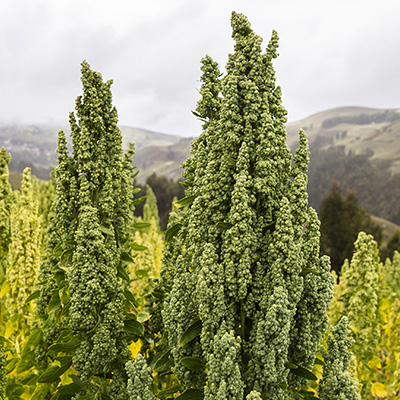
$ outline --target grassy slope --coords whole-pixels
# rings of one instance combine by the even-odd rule
[[[366,124],[340,123],[328,128],[323,126],[324,121],[337,117],[356,117],[362,115],[377,116],[378,114],[393,113],[400,113],[400,110],[382,110],[369,108],[353,107],[343,107],[322,112],[311,116],[303,120],[288,124],[287,128],[288,136],[288,144],[293,149],[297,148],[298,132],[300,128],[304,129],[308,135],[310,144],[316,144],[322,148],[327,148],[331,146],[344,146],[347,151],[352,151],[357,154],[364,152],[368,150],[372,150],[374,154],[373,158],[384,160],[390,160],[393,164],[393,172],[400,173],[400,120],[392,121],[373,122]]]

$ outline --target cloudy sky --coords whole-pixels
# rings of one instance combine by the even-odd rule
[[[280,38],[279,57],[275,62],[278,84],[282,86],[284,104],[289,113],[289,121],[295,121],[329,108],[352,105],[382,108],[400,108],[400,0],[172,0],[0,0],[0,123],[49,123],[66,124],[69,112],[73,110],[75,98],[81,93],[80,63],[86,59],[93,69],[102,73],[104,80],[113,79],[113,98],[119,114],[120,124],[185,136],[197,136],[200,132],[200,124],[190,111],[195,108],[199,95],[200,59],[208,53],[223,67],[233,47],[230,24],[230,15],[233,10],[245,14],[249,19],[255,32],[263,38],[266,48],[272,29],[277,30]]]

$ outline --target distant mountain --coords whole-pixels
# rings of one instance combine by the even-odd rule
[[[393,172],[400,172],[400,109],[378,109],[358,107],[342,107],[321,112],[304,119],[287,125],[288,143],[293,152],[297,147],[299,128],[304,129],[308,136],[311,147],[323,149],[339,146],[343,146],[346,152],[351,151],[356,154],[367,152],[373,152],[373,158],[391,162]],[[181,176],[180,164],[190,156],[190,147],[191,139],[184,138],[132,127],[122,126],[125,149],[129,141],[134,141],[136,146],[134,161],[141,171],[137,178],[142,184],[152,172],[161,175],[165,175],[174,180]],[[49,169],[56,164],[56,153],[57,133],[60,127],[35,125],[25,126],[0,126],[0,147],[4,146],[12,155],[12,163],[9,169],[22,170],[24,165],[33,165],[36,170],[48,175]],[[66,129],[67,135],[70,130]]]
[[[373,152],[373,159],[389,161],[392,163],[392,171],[400,174],[400,109],[379,109],[356,107],[342,107],[324,111],[299,121],[287,124],[288,143],[292,150],[297,147],[298,136],[298,132],[300,128],[304,129],[308,135],[310,146],[315,148],[326,149],[330,147],[343,146],[346,152],[352,151],[354,154],[358,154],[368,152]]]
[[[0,147],[5,147],[12,157],[10,165],[10,170],[21,172],[27,166],[31,166],[33,174],[43,179],[48,179],[51,167],[57,165],[57,134],[60,129],[64,130],[68,139],[69,135],[69,128],[65,129],[64,127],[47,125],[4,125],[0,127]],[[179,146],[182,137],[174,135],[164,134],[143,129],[121,126],[120,128],[123,134],[123,145],[126,150],[130,141],[134,141],[137,153],[148,147],[164,148],[176,144]]]

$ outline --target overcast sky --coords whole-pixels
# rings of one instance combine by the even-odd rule
[[[80,63],[86,59],[93,69],[102,73],[104,80],[114,79],[112,88],[114,103],[118,110],[120,124],[185,136],[198,136],[201,124],[191,113],[199,97],[200,59],[208,53],[223,68],[233,47],[231,35],[230,18],[232,10],[245,14],[249,19],[255,32],[265,40],[262,47],[266,47],[273,29],[277,30],[280,38],[279,57],[275,62],[278,84],[282,86],[284,104],[289,113],[289,121],[295,121],[329,108],[352,105],[382,108],[400,108],[400,0],[240,0],[140,0],[0,0],[0,122],[39,123],[55,122],[67,125],[68,113],[74,109],[75,98],[81,94]]]

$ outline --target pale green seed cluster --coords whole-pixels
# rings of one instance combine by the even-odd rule
[[[287,399],[288,393],[284,387],[299,387],[308,381],[292,374],[287,363],[295,363],[311,369],[323,335],[327,327],[326,309],[333,295],[333,283],[328,258],[319,258],[319,224],[315,211],[307,211],[307,179],[308,147],[305,133],[300,131],[300,144],[293,161],[286,143],[286,112],[281,103],[281,90],[276,85],[272,59],[277,56],[277,36],[275,31],[264,55],[261,49],[261,38],[255,36],[245,16],[233,13],[232,22],[235,51],[229,57],[225,75],[221,79],[217,64],[208,56],[202,60],[202,97],[196,110],[199,117],[204,120],[203,131],[192,147],[192,157],[184,163],[187,193],[194,202],[175,215],[169,226],[180,224],[180,232],[167,244],[163,277],[166,286],[172,286],[162,314],[175,362],[174,372],[187,387],[195,385],[201,389],[205,378],[207,383],[204,390],[209,399],[242,399],[248,396],[262,396],[266,399]],[[179,339],[197,317],[201,320],[202,330],[199,338],[179,347]],[[208,365],[205,372],[190,371],[179,362],[185,356],[200,358]],[[229,356],[232,367],[226,370],[217,354],[233,354],[233,348],[236,356]]]
[[[344,299],[343,306],[349,321],[349,326],[357,333],[357,341],[354,352],[359,359],[369,359],[370,356],[376,353],[377,345],[379,341],[380,333],[379,325],[375,323],[378,319],[379,296],[379,282],[380,278],[378,273],[380,260],[378,247],[372,236],[361,232],[355,244],[355,251],[348,269],[344,273],[344,277],[346,285],[343,294]]]
[[[130,351],[126,342],[124,326],[124,289],[116,270],[125,268],[121,260],[121,252],[127,251],[133,213],[133,169],[131,165],[134,149],[132,144],[123,155],[121,132],[117,126],[117,111],[112,105],[111,81],[104,83],[100,74],[92,71],[85,61],[82,66],[83,96],[78,97],[76,103],[76,116],[70,113],[70,119],[73,153],[69,155],[65,134],[60,130],[58,142],[58,166],[55,171],[55,198],[50,216],[46,247],[47,257],[42,264],[39,279],[42,283],[40,297],[38,301],[38,312],[45,324],[44,341],[41,357],[45,358],[46,346],[53,343],[61,329],[70,328],[81,340],[73,358],[73,363],[79,377],[89,388],[95,376],[107,377],[107,391],[115,399],[126,399],[126,393],[123,366],[130,357]],[[62,301],[69,313],[58,314],[51,326],[47,322],[50,317],[47,307],[53,293],[58,291],[67,302]],[[65,272],[62,283],[54,277]]]
[[[323,376],[319,386],[319,398],[322,400],[359,400],[360,398],[357,392],[355,383],[348,371],[352,354],[349,349],[353,346],[354,341],[351,337],[351,333],[348,327],[348,321],[347,317],[342,317],[332,329],[331,333],[327,339],[327,349],[323,348],[323,355],[325,364],[323,368]]]
[[[130,400],[155,400],[156,398],[150,390],[150,386],[152,382],[151,369],[147,364],[146,361],[140,353],[136,357],[134,361],[129,361],[126,365],[126,370],[128,375],[128,379],[127,390]]]

